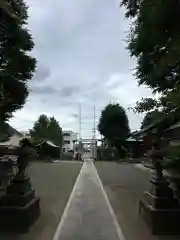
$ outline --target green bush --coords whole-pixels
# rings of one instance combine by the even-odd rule
[[[180,159],[180,146],[170,146],[168,150],[168,155],[167,153],[168,158],[173,159],[171,160]]]
[[[167,158],[170,160],[166,163],[165,168],[165,169],[178,173],[180,173],[180,147],[178,146],[170,146],[168,150]]]

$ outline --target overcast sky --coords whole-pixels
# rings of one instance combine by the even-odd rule
[[[60,123],[63,129],[70,129],[78,133],[78,119],[79,105],[82,104],[82,133],[84,137],[91,137],[93,125],[93,106],[96,105],[96,122],[98,122],[100,111],[105,105],[111,101],[118,102],[126,109],[129,107],[134,106],[136,101],[141,99],[142,96],[150,96],[149,90],[144,87],[138,87],[137,82],[133,76],[133,70],[135,66],[135,60],[130,59],[126,46],[125,37],[129,28],[130,22],[124,19],[124,13],[123,9],[119,7],[120,0],[40,0],[25,0],[29,6],[29,13],[28,28],[31,32],[35,43],[35,47],[32,53],[37,59],[38,63],[37,70],[29,84],[31,91],[26,104],[23,109],[15,113],[11,122],[13,126],[20,130],[25,131],[32,127],[33,123],[39,115],[43,113],[49,116],[55,116]],[[127,110],[131,129],[133,130],[138,129],[142,120],[142,116],[133,113]]]

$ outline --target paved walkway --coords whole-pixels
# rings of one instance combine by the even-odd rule
[[[79,175],[69,200],[65,209],[63,215],[56,232],[53,240],[124,240],[121,230],[117,222],[116,218],[110,205],[98,175],[95,167],[92,160],[85,160],[84,164]]]

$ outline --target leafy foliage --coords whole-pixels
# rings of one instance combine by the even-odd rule
[[[6,1],[2,0],[0,6],[0,16],[1,14],[0,25],[1,30],[0,39],[0,120],[3,121],[7,120],[11,117],[13,112],[21,108],[24,104],[28,95],[29,91],[27,85],[27,81],[31,79],[36,65],[36,59],[28,55],[28,52],[31,51],[34,46],[31,36],[25,26],[27,23],[28,14],[27,11],[28,9],[23,0],[16,0]]]
[[[49,118],[45,115],[40,115],[38,119],[34,124],[33,128],[29,131],[29,135],[30,135],[32,139],[36,144],[41,142],[47,140],[51,141],[58,146],[62,146],[63,135],[62,134],[62,130],[57,120],[53,117]]]
[[[111,143],[111,145],[116,147],[119,149],[122,143],[130,132],[129,123],[126,113],[123,107],[122,107],[118,104],[109,104],[102,110],[99,122],[98,127],[99,132]]]
[[[148,112],[145,116],[141,124],[141,129],[145,128],[146,127],[151,124],[155,123],[156,122],[164,117],[165,117],[165,113],[157,110],[153,110],[155,111]]]
[[[147,112],[153,110],[159,110],[164,112],[167,113],[171,111],[179,108],[180,104],[180,85],[178,85],[171,91],[167,91],[166,94],[161,95],[158,99],[150,98],[142,98],[141,101],[136,102],[136,105],[133,110],[135,112]]]
[[[138,102],[140,101],[136,102],[136,105],[134,109],[134,112],[140,112],[138,113],[146,111],[147,112],[157,107],[158,105],[158,104],[157,100],[156,100],[152,98],[142,98],[140,102]]]
[[[122,0],[121,5],[121,6],[125,6],[127,9],[126,16],[127,18],[132,17],[134,17],[137,13],[139,9],[140,3],[142,0]]]
[[[167,156],[168,160],[165,165],[164,168],[165,168],[169,171],[180,174],[180,150],[179,146],[169,146],[167,153]]]
[[[179,105],[180,99],[179,97],[180,91],[180,27],[179,23],[180,19],[180,2],[176,0],[160,0],[156,1],[152,0],[145,0],[141,1],[135,0],[129,1],[125,0],[121,3],[127,8],[127,17],[134,17],[133,20],[132,25],[128,39],[128,48],[131,55],[137,58],[137,65],[135,74],[140,85],[144,84],[151,88],[153,93],[157,92],[161,93],[161,96],[156,103],[150,104],[151,109],[159,107],[163,108],[166,110],[174,109]],[[142,106],[138,105],[137,111],[147,111],[147,101],[143,101]],[[133,14],[129,13],[133,9],[135,9]]]

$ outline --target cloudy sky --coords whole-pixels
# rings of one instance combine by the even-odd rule
[[[78,121],[79,105],[82,104],[82,133],[84,137],[91,137],[93,125],[93,106],[96,105],[96,122],[98,122],[100,111],[105,105],[111,101],[118,102],[126,109],[134,105],[136,101],[141,99],[142,96],[149,96],[150,92],[144,87],[138,87],[136,81],[133,76],[133,70],[135,66],[135,60],[130,59],[126,46],[125,37],[129,27],[130,22],[124,19],[124,13],[123,9],[119,8],[119,0],[45,0],[25,0],[29,6],[29,14],[28,27],[32,34],[35,43],[35,47],[32,53],[38,60],[38,66],[33,78],[29,84],[31,91],[27,102],[23,109],[15,113],[11,122],[13,126],[20,130],[25,131],[32,127],[33,123],[42,112],[50,116],[54,115],[60,123],[63,129],[71,129],[78,133]],[[127,110],[131,129],[133,130],[138,129],[142,120],[142,116],[133,113]]]

